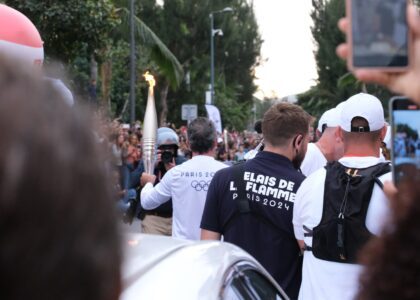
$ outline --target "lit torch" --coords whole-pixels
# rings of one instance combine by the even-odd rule
[[[228,144],[228,133],[226,129],[225,128],[223,132],[224,136],[225,150],[228,156],[229,147]]]
[[[155,78],[148,72],[144,73],[145,80],[149,82],[148,98],[146,107],[144,120],[143,127],[143,159],[145,172],[148,174],[154,174],[155,154],[155,148],[157,137],[157,116],[154,95]]]

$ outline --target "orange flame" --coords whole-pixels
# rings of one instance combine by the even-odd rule
[[[150,74],[148,70],[144,75],[143,73],[143,75],[145,79],[149,84],[149,87],[152,88],[155,86],[156,82],[153,75]]]

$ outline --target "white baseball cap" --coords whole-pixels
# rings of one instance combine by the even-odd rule
[[[384,117],[384,112],[382,104],[379,99],[372,95],[364,93],[359,93],[349,98],[342,106],[341,116],[340,121],[340,126],[344,131],[349,132],[367,132],[376,131],[382,129],[386,125]],[[365,127],[360,127],[356,128],[351,126],[351,121],[356,117],[361,117],[367,120],[369,126]]]
[[[337,127],[340,125],[341,113],[341,107],[340,109],[338,105],[337,107],[325,111],[319,120],[317,129],[321,132],[324,130],[322,130],[325,124],[326,127]]]

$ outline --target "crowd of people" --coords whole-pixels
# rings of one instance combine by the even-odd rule
[[[142,232],[160,234],[191,240],[222,240],[238,245],[256,258],[272,275],[292,299],[334,299],[338,297],[353,299],[358,292],[358,280],[363,269],[357,264],[359,253],[372,237],[379,236],[391,219],[387,198],[382,189],[385,182],[391,180],[389,158],[384,155],[384,142],[388,128],[381,101],[372,95],[361,93],[353,96],[323,114],[317,124],[315,141],[309,130],[313,125],[313,118],[299,107],[288,103],[276,103],[266,112],[261,123],[262,134],[245,134],[236,139],[236,134],[224,134],[230,138],[226,144],[219,138],[211,121],[201,117],[193,121],[186,129],[159,128],[157,142],[158,155],[154,174],[145,174],[140,159],[141,126],[130,134],[120,124],[118,134],[127,137],[118,139],[121,150],[118,155],[124,169],[128,171],[132,188],[136,189],[139,200],[137,212],[142,220]],[[254,146],[262,142],[264,146],[253,158],[243,162],[247,152],[241,149],[242,157],[234,164],[218,154],[222,151],[227,154],[225,145],[232,147],[236,142],[242,148],[251,141]],[[124,160],[132,152],[136,151],[137,162]],[[165,151],[171,151],[170,160],[164,161]],[[191,148],[193,158],[187,159],[184,155]],[[180,149],[181,139],[185,139],[188,143]]]
[[[135,171],[138,166],[142,164],[142,127],[140,122],[135,122],[134,127],[116,120],[103,126],[101,141],[105,148],[109,148],[112,154],[112,166],[118,171],[119,183],[122,189],[128,189],[133,186],[133,182],[138,181],[138,173]],[[229,165],[245,160],[245,154],[256,147],[261,140],[261,134],[254,131],[230,131],[223,134],[217,133],[217,145],[215,151],[215,159]],[[160,128],[166,128],[172,131],[176,153],[176,157],[188,160],[192,158],[192,152],[190,148],[187,144],[187,127],[183,126],[176,128],[174,124],[167,124],[167,126]],[[156,146],[160,147],[161,145],[158,140]],[[155,161],[158,165],[159,160]]]
[[[90,121],[88,115],[68,101],[68,89],[58,88],[55,80],[46,80],[38,66],[33,67],[11,55],[0,46],[0,240],[1,292],[4,299],[118,299],[121,290],[120,273],[122,257],[115,203],[127,204],[141,220],[141,232],[167,235],[192,240],[223,240],[237,245],[247,251],[261,263],[292,299],[420,299],[420,261],[418,255],[420,240],[417,230],[420,218],[419,184],[410,180],[402,182],[396,187],[391,180],[390,163],[383,146],[388,128],[381,102],[377,97],[364,93],[356,94],[323,114],[317,125],[317,141],[312,143],[310,128],[314,119],[298,105],[278,102],[266,112],[261,122],[261,134],[222,133],[219,140],[214,125],[208,118],[200,117],[181,129],[163,127],[158,129],[155,174],[144,173],[141,144],[142,135],[140,123],[131,128],[115,121],[98,127]],[[411,5],[408,12],[408,23],[414,35],[412,65],[408,71],[396,73],[373,70],[357,70],[354,75],[362,81],[381,84],[420,103],[420,15]],[[349,45],[343,44],[337,48],[338,55],[347,60]],[[338,23],[343,32],[348,33],[348,20],[344,19]],[[13,15],[32,26],[24,16],[13,10]],[[0,3],[0,22],[3,12],[11,10]]]

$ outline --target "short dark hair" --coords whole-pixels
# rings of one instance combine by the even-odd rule
[[[293,104],[282,102],[274,105],[265,113],[262,122],[262,130],[264,141],[273,146],[285,146],[290,139],[299,134],[306,136],[309,132],[309,127],[312,117],[300,107]]]
[[[0,288],[3,299],[114,299],[118,298],[121,258],[120,241],[111,186],[99,145],[95,141],[92,132],[93,125],[88,120],[88,115],[68,106],[54,88],[46,81],[17,63],[0,57],[0,244]]]
[[[214,147],[214,143],[216,139],[216,132],[215,127],[212,121],[207,118],[203,117],[198,117],[189,124],[187,131],[188,138],[191,150],[194,152],[201,154],[208,152]]]

